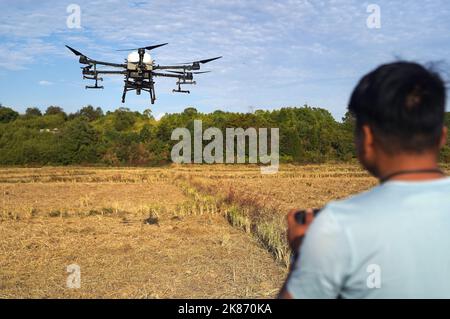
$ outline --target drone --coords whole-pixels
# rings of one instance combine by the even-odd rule
[[[172,91],[175,93],[183,93],[190,94],[190,91],[182,89],[182,85],[195,85],[194,74],[199,74],[208,73],[211,71],[200,71],[201,64],[205,64],[221,58],[221,56],[213,58],[184,63],[168,66],[157,65],[150,55],[145,51],[150,51],[168,44],[167,43],[133,49],[121,50],[116,51],[131,51],[123,64],[117,63],[104,62],[92,59],[71,47],[67,45],[65,46],[73,53],[80,58],[78,62],[86,66],[81,67],[82,71],[83,79],[91,80],[95,81],[93,85],[88,85],[84,87],[87,89],[103,89],[104,87],[97,84],[104,79],[98,75],[124,75],[124,86],[122,98],[122,103],[125,103],[126,96],[127,92],[135,90],[137,95],[140,95],[142,91],[149,92],[150,96],[151,104],[154,104],[156,99],[155,86],[154,78],[159,77],[173,78],[177,79],[177,88]],[[115,70],[99,70],[96,66],[105,66],[115,68]]]

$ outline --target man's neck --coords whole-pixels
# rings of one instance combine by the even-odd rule
[[[388,180],[421,181],[439,179],[445,177],[443,174],[437,171],[423,171],[426,170],[438,169],[439,167],[437,160],[437,155],[425,153],[416,155],[406,154],[402,154],[394,156],[384,156],[379,166],[379,178],[384,178],[390,175],[400,172],[405,172],[404,174],[400,174],[392,177]]]

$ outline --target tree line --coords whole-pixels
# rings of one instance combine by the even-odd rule
[[[166,114],[160,120],[156,120],[149,109],[141,113],[124,108],[105,112],[100,108],[89,105],[74,113],[68,114],[59,106],[50,106],[43,112],[37,108],[28,108],[23,115],[9,107],[0,105],[0,165],[90,165],[129,166],[153,166],[171,163],[170,152],[176,141],[171,140],[172,131],[177,128],[187,128],[192,131],[194,120],[202,120],[204,130],[210,127],[216,127],[225,132],[225,128],[279,128],[280,161],[287,163],[319,163],[333,161],[349,161],[356,157],[353,142],[354,121],[348,113],[341,121],[336,121],[328,110],[320,108],[306,106],[301,107],[288,107],[270,111],[258,110],[252,113],[241,113],[218,111],[210,113],[201,113],[191,106],[180,113]],[[450,146],[446,145],[441,155],[441,161],[450,161]],[[446,113],[446,123],[450,127],[450,113]]]

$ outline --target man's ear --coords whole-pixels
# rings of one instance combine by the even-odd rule
[[[444,126],[442,130],[442,132],[439,145],[440,149],[441,149],[447,144],[448,132],[448,128]]]
[[[367,157],[371,158],[373,156],[374,152],[374,138],[372,130],[369,125],[363,125],[362,128],[362,134],[363,132],[362,139],[362,146]]]

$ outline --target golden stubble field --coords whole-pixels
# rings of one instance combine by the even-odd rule
[[[285,214],[289,208],[321,207],[328,201],[370,188],[377,182],[356,165],[330,165],[282,166],[276,175],[261,175],[257,166],[174,166],[163,168],[37,168],[0,168],[0,297],[5,298],[226,298],[265,298],[275,296],[286,275],[289,253],[285,237]],[[81,288],[71,290],[65,285],[68,276],[67,267],[72,264],[79,265],[81,272]]]

